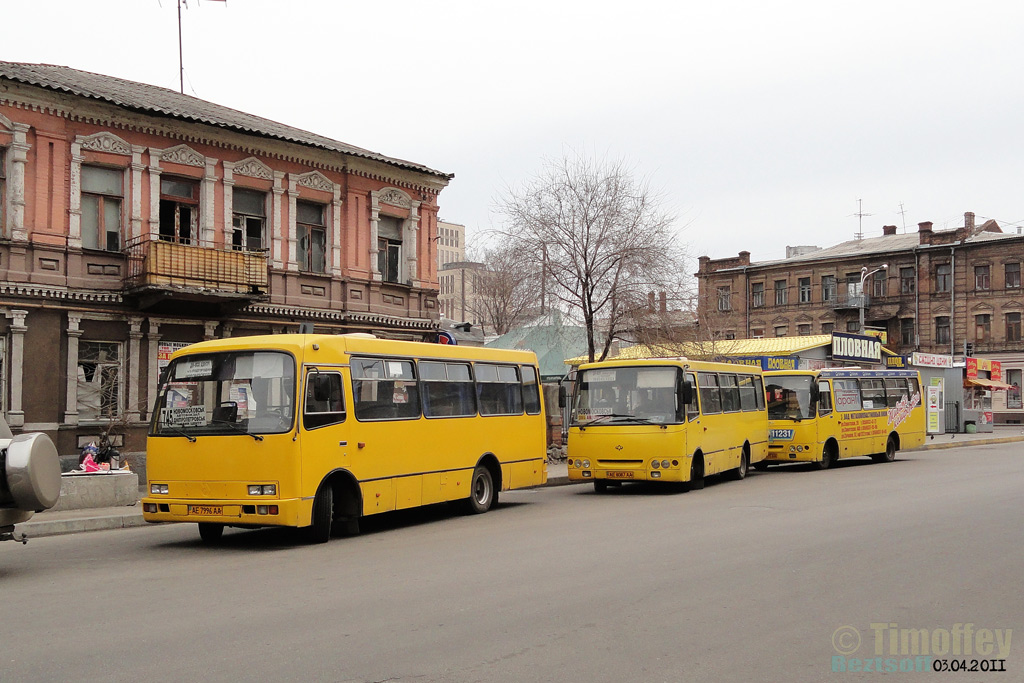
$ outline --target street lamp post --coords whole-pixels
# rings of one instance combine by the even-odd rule
[[[859,310],[859,334],[865,335],[865,304],[866,300],[865,287],[865,283],[868,277],[880,271],[888,269],[888,264],[884,264],[879,267],[873,269],[869,271],[867,266],[862,267],[860,281],[860,292],[861,296]]]

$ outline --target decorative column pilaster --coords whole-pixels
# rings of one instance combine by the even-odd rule
[[[146,336],[147,341],[148,361],[148,394],[147,411],[151,409],[155,404],[160,373],[158,355],[158,347],[161,336],[159,333],[159,323],[149,319],[148,324],[148,332]]]
[[[289,174],[287,181],[287,198],[289,210],[289,216],[287,232],[287,238],[285,243],[286,255],[286,268],[290,271],[298,271],[297,254],[297,210],[296,206],[297,202],[297,180],[294,174]]]
[[[82,137],[78,136],[71,146],[71,159],[69,183],[70,187],[68,247],[81,248],[82,244],[81,233],[81,175],[83,158],[82,151]]]
[[[134,145],[130,148],[132,152],[130,189],[131,197],[130,232],[127,238],[132,239],[138,238],[142,233],[142,204],[143,184],[142,175],[146,167],[142,162],[142,155],[145,150],[142,146]]]
[[[223,214],[224,248],[230,248],[233,243],[233,188],[235,183],[233,178],[234,162],[223,161],[223,206],[224,210]],[[242,239],[243,245],[247,244],[244,233]]]
[[[406,224],[406,229],[407,243],[410,247],[406,250],[406,270],[410,284],[415,287],[420,286],[418,271],[419,237],[419,221],[420,221],[419,210],[422,202],[416,201],[412,201],[410,205],[410,217]]]
[[[141,413],[139,406],[139,389],[141,362],[141,342],[143,335],[141,328],[144,319],[139,317],[129,317],[129,355],[128,360],[129,366],[128,403],[126,414],[127,419],[132,423],[140,421]]]
[[[6,316],[12,320],[9,328],[11,333],[10,393],[11,398],[10,407],[7,414],[7,421],[10,427],[22,427],[25,423],[23,407],[24,374],[24,338],[28,328],[26,322],[28,311],[16,309],[6,312]]]
[[[370,223],[370,240],[369,253],[370,261],[371,279],[378,282],[382,280],[382,275],[378,266],[378,237],[379,215],[380,206],[379,199],[379,192],[371,190],[370,195],[371,204]]]
[[[13,240],[22,241],[28,241],[28,232],[24,223],[25,209],[25,175],[27,160],[27,153],[31,147],[27,141],[27,134],[31,127],[28,124],[13,122],[14,133],[11,148],[11,173],[9,181],[10,204],[8,213],[9,233]]]
[[[71,425],[77,425],[79,421],[78,402],[78,374],[79,340],[83,333],[80,327],[82,316],[74,313],[68,313],[68,327],[66,331],[68,342],[66,391],[64,423]]]
[[[157,239],[159,236],[159,220],[160,200],[161,178],[162,170],[160,164],[160,158],[162,150],[154,148],[149,148],[150,163],[148,168],[150,179],[150,202],[149,231],[150,239]]]
[[[205,157],[205,171],[201,182],[200,233],[200,246],[212,247],[214,243],[215,221],[214,215],[216,176],[215,171],[217,160],[213,158]],[[225,225],[225,230],[230,230],[230,221]]]
[[[340,277],[342,273],[342,211],[341,188],[340,184],[334,184],[334,188],[332,202],[332,223],[333,221],[331,242],[332,248],[332,259],[333,273]]]
[[[216,329],[219,323],[218,321],[204,321],[204,341],[208,341],[216,338]]]
[[[272,191],[270,260],[272,267],[283,268],[289,259],[286,250],[288,242],[284,237],[285,231],[283,214],[285,186],[285,172],[274,171]]]

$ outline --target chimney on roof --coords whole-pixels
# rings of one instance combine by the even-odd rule
[[[883,228],[883,235],[885,236],[892,235],[896,235],[897,226],[893,225],[884,225]]]
[[[928,221],[918,223],[919,231],[919,244],[930,244],[932,239],[933,231],[932,229],[933,223]]]
[[[667,295],[665,291],[661,291],[659,296],[660,302],[660,312],[664,314],[667,312]]]
[[[964,226],[969,232],[973,232],[975,225],[975,214],[972,212],[965,212],[964,217]]]

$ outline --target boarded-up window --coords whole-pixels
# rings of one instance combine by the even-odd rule
[[[77,409],[80,420],[94,420],[115,417],[121,412],[121,382],[122,352],[120,343],[112,342],[79,341],[77,389]]]

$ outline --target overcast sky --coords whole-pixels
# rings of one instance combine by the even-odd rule
[[[962,226],[964,211],[998,220],[1007,232],[1024,223],[1020,168],[1024,157],[1024,2],[925,2],[724,2],[483,1],[189,0],[182,14],[186,93],[456,175],[440,196],[441,218],[466,225],[470,233],[501,224],[493,206],[500,191],[537,173],[544,162],[568,150],[627,160],[679,216],[680,236],[692,256],[727,257],[748,249],[754,261],[782,258],[786,245],[831,245],[852,238],[858,227],[858,198],[863,200],[865,236],[881,235],[884,223],[913,231],[919,221],[933,221],[938,229]],[[177,89],[179,85],[177,0],[0,0],[4,26],[0,60],[57,64]]]

